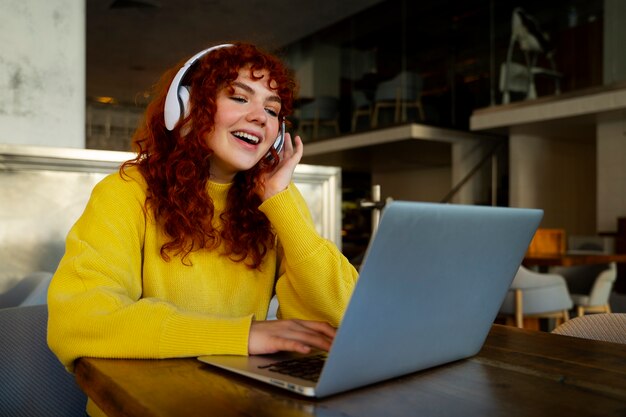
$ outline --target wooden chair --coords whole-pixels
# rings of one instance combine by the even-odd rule
[[[367,118],[369,124],[371,124],[372,112],[372,107],[371,103],[368,99],[363,91],[355,90],[352,93],[352,104],[353,108],[352,119],[351,131],[354,132],[357,130],[357,123],[360,118]]]
[[[400,73],[391,80],[379,83],[375,93],[375,103],[371,123],[373,127],[377,127],[379,122],[379,114],[381,108],[389,107],[394,108],[394,122],[397,123],[406,121],[406,110],[411,107],[417,109],[420,120],[425,120],[424,109],[421,101],[422,83],[422,79],[418,74],[405,71]]]
[[[312,127],[311,139],[316,139],[320,137],[320,127],[327,126],[331,127],[336,135],[340,134],[338,116],[339,105],[338,99],[333,97],[322,96],[315,99],[311,102],[300,107],[299,123],[300,129],[303,130],[307,127]]]

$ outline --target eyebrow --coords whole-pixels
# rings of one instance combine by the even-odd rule
[[[238,81],[234,81],[232,86],[236,86],[244,90],[250,94],[255,94],[255,92],[251,87],[244,83]],[[279,103],[283,103],[278,95],[272,95],[268,97],[267,101],[273,101]]]

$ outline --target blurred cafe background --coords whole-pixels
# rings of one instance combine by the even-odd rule
[[[150,98],[150,88],[164,70],[209,46],[233,40],[250,41],[279,54],[292,66],[300,86],[296,109],[288,129],[304,137],[305,154],[295,180],[304,191],[320,231],[336,243],[357,266],[387,199],[449,203],[542,208],[546,213],[523,268],[529,272],[565,278],[564,305],[525,313],[554,318],[554,311],[568,310],[574,316],[582,304],[595,304],[582,315],[605,307],[626,312],[626,258],[598,256],[626,253],[626,27],[626,2],[619,0],[302,0],[24,0],[0,2],[0,303],[0,307],[18,305],[43,287],[62,255],[65,235],[83,208],[92,186],[130,156],[130,139]],[[502,313],[503,317],[515,315],[514,298]],[[595,287],[603,287],[597,301],[589,301]]]

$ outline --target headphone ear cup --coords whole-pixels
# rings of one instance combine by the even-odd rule
[[[188,116],[190,112],[190,89],[186,86],[180,86],[178,90],[178,99],[180,107],[180,120]]]
[[[235,46],[232,44],[222,44],[204,50],[197,53],[189,59],[187,61],[174,77],[167,92],[164,107],[164,122],[167,130],[172,131],[180,120],[188,115],[190,110],[189,101],[190,92],[188,88],[180,85],[185,75],[194,63],[203,56],[212,51],[217,49]]]
[[[277,153],[280,153],[284,145],[285,137],[285,124],[284,119],[281,124],[281,129],[278,136],[273,144],[273,147]],[[266,156],[268,159],[272,159],[272,155],[270,151]]]
[[[273,146],[277,153],[280,153],[284,145],[285,137],[285,124],[284,119],[281,124],[281,129],[273,145]]]

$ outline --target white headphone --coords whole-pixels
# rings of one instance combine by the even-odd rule
[[[174,129],[177,123],[189,114],[190,109],[189,107],[190,91],[188,86],[181,85],[182,80],[192,65],[202,57],[211,52],[218,49],[235,46],[232,44],[223,44],[211,47],[197,53],[185,62],[173,79],[169,87],[166,97],[164,108],[164,119],[166,128],[170,131]],[[277,153],[281,151],[284,143],[285,123],[283,119],[281,125],[281,130],[273,145]]]
[[[199,52],[190,58],[177,73],[173,79],[167,92],[164,109],[164,115],[165,125],[168,130],[173,130],[178,121],[187,116],[189,112],[189,98],[190,96],[188,87],[179,85],[183,78],[193,64],[203,56],[213,51],[221,48],[234,46],[231,44],[223,44],[214,46]]]

